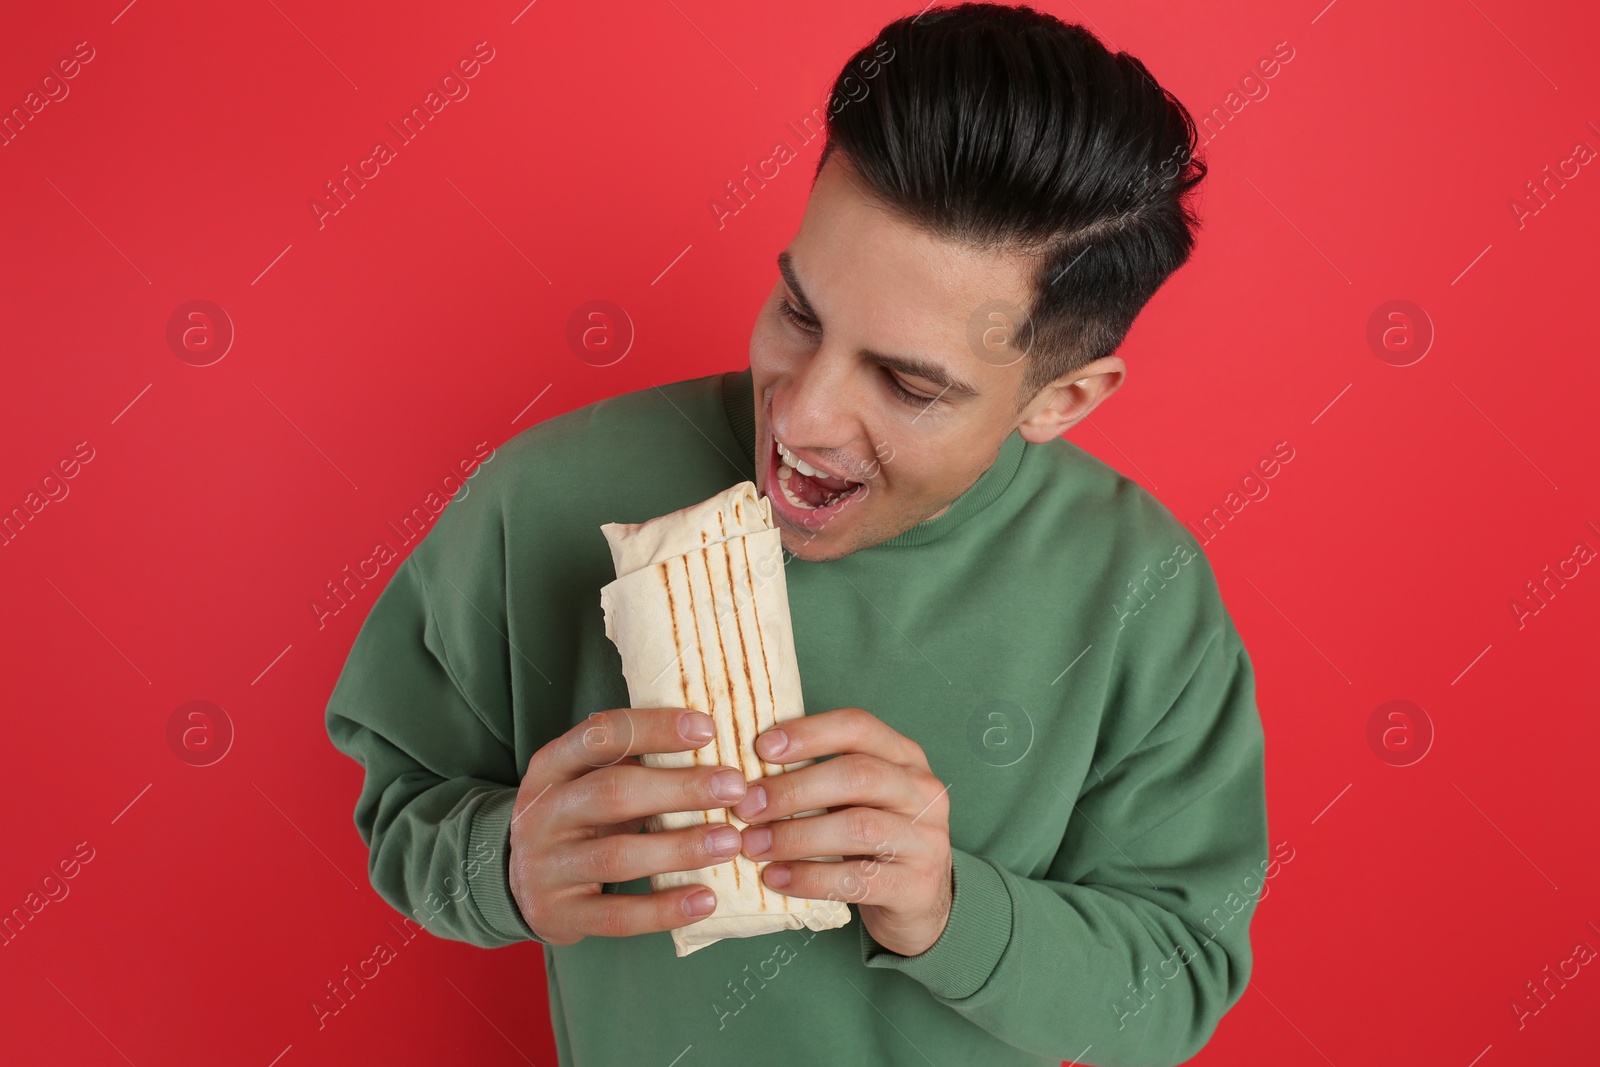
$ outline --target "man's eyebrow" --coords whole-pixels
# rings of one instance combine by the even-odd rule
[[[887,354],[864,349],[858,353],[861,357],[879,365],[907,375],[924,379],[941,387],[941,395],[947,393],[967,397],[979,396],[979,391],[965,382],[952,376],[939,364],[919,358]],[[785,249],[778,254],[777,266],[801,311],[814,320],[820,321],[820,317],[809,302],[795,272],[790,253]]]
[[[809,302],[799,281],[793,266],[791,254],[786,249],[778,254],[777,263],[780,273],[793,294],[802,311],[815,320],[820,318]]]

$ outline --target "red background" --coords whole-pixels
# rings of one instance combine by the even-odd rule
[[[0,909],[19,907],[82,841],[94,856],[0,953],[0,1033],[7,1062],[97,1064],[553,1063],[539,949],[491,951],[420,937],[319,1031],[311,999],[393,933],[351,819],[360,770],[327,742],[322,709],[356,631],[392,567],[319,630],[311,602],[472,453],[558,413],[625,391],[745,365],[751,319],[803,209],[819,138],[719,229],[709,203],[813,109],[848,55],[910,6],[841,0],[767,7],[728,0],[345,5],[112,0],[14,9],[0,38],[0,104],[8,113],[82,40],[95,56],[0,154],[4,387],[0,395],[0,510],[19,506],[81,441],[94,456],[0,552],[6,620]],[[1272,839],[1295,848],[1257,912],[1253,982],[1195,1064],[1539,1064],[1600,1059],[1600,965],[1587,965],[1519,1029],[1512,1002],[1583,942],[1600,949],[1595,762],[1600,566],[1586,565],[1520,625],[1511,602],[1584,543],[1600,549],[1593,306],[1600,167],[1588,165],[1520,222],[1510,202],[1582,142],[1600,149],[1595,13],[1543,2],[1110,4],[1043,4],[1139,56],[1199,117],[1226,98],[1280,40],[1295,54],[1210,140],[1199,250],[1142,315],[1123,349],[1130,382],[1070,438],[1142,484],[1193,525],[1284,441],[1295,455],[1205,548],[1254,662],[1267,737]],[[469,88],[320,229],[308,204],[482,40],[495,50]],[[596,368],[567,347],[568,316],[592,298],[621,304],[637,332],[625,360]],[[237,330],[225,359],[201,368],[179,360],[165,339],[173,309],[196,298],[217,303]],[[1368,346],[1368,317],[1394,298],[1420,304],[1437,336],[1421,361],[1396,367]],[[223,760],[193,767],[167,741],[173,711],[191,699],[219,704],[235,734]],[[1396,767],[1368,742],[1368,720],[1389,700],[1413,701],[1436,735],[1421,762]]]

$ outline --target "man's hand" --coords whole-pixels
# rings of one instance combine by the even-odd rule
[[[723,822],[657,833],[638,833],[648,815],[724,808],[747,794],[744,774],[736,768],[709,766],[669,769],[643,767],[638,754],[696,750],[711,742],[713,722],[705,713],[678,708],[627,708],[597,712],[533,754],[518,791],[510,832],[509,886],[526,922],[540,938],[554,945],[570,945],[589,935],[624,936],[674,929],[701,919],[715,910],[716,894],[707,887],[690,885],[646,894],[602,894],[603,883],[618,883],[669,871],[695,870],[727,861],[740,850],[740,832]]]
[[[835,756],[811,766],[752,782],[745,798],[731,810],[750,824],[742,833],[744,853],[759,862],[838,855],[844,862],[782,862],[764,868],[764,882],[788,895],[856,903],[869,933],[883,947],[904,956],[918,955],[933,945],[944,931],[950,913],[953,885],[947,787],[933,774],[921,747],[861,708],[844,708],[787,720],[757,737],[756,753],[770,762],[791,763],[814,757]],[[797,819],[783,817],[825,806],[829,813]]]

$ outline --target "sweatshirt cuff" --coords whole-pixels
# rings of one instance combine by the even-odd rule
[[[939,998],[958,1001],[974,994],[990,979],[1011,941],[1013,908],[1010,894],[999,872],[986,860],[958,849],[952,849],[954,882],[951,910],[945,930],[934,944],[917,956],[906,957],[877,945],[862,922],[860,932],[863,963],[868,967],[893,969],[914,978]]]
[[[542,942],[527,924],[511,892],[509,884],[509,835],[517,789],[510,788],[494,792],[478,806],[472,817],[469,838],[469,855],[490,857],[487,862],[466,865],[471,899],[485,925],[496,934],[509,940]]]

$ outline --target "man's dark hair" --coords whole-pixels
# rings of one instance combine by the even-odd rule
[[[1110,51],[1088,30],[1025,6],[964,3],[896,20],[845,64],[830,93],[827,138],[816,170],[836,151],[885,207],[926,232],[988,251],[1019,250],[1040,256],[1027,329],[1010,342],[1029,353],[1015,407],[1020,410],[1044,385],[1116,350],[1149,297],[1190,255],[1198,222],[1189,197],[1207,171],[1196,155],[1196,127],[1187,109],[1131,54]]]

